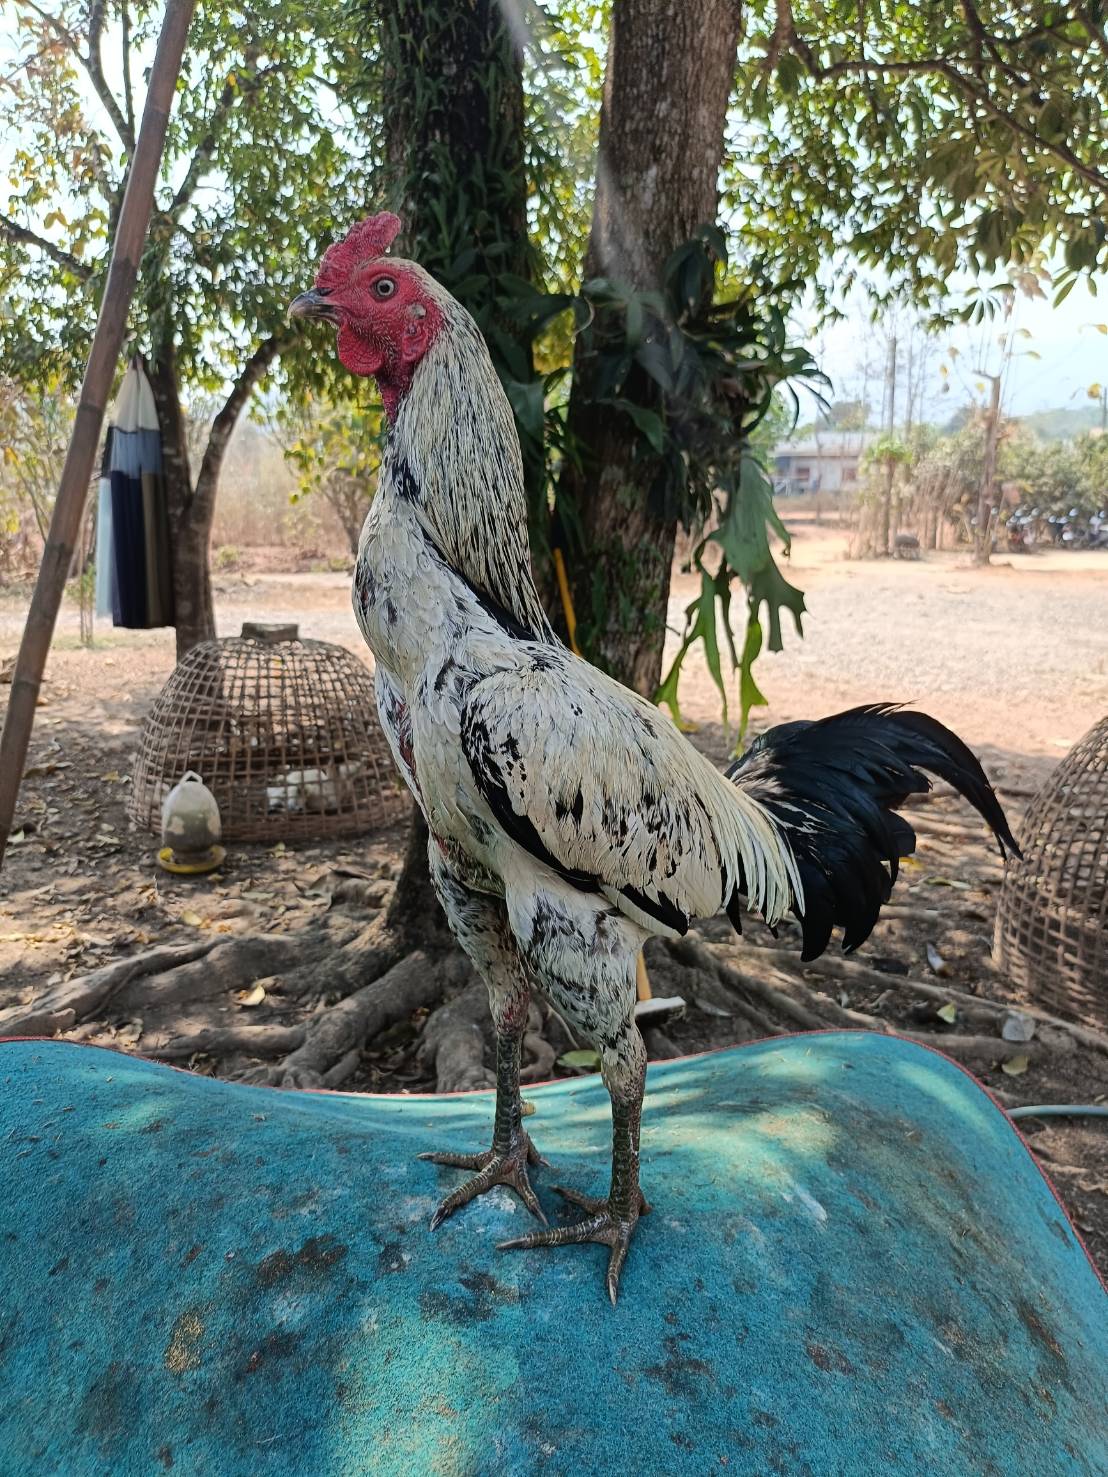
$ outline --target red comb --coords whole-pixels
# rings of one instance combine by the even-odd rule
[[[381,212],[352,227],[342,239],[329,247],[322,260],[315,282],[316,288],[330,288],[342,282],[351,271],[366,262],[384,255],[401,228],[401,220],[392,212]]]

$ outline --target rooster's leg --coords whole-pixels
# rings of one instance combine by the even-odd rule
[[[450,1152],[421,1154],[420,1158],[440,1165],[477,1171],[441,1201],[430,1223],[433,1230],[457,1209],[499,1184],[513,1189],[531,1213],[546,1225],[546,1219],[528,1177],[528,1165],[545,1164],[524,1129],[520,1085],[521,1046],[528,1015],[531,988],[501,899],[464,886],[432,839],[429,851],[431,876],[455,936],[487,984],[496,1036],[496,1099],[492,1148],[472,1155]]]
[[[612,1102],[613,1145],[611,1184],[607,1198],[591,1197],[557,1186],[557,1193],[590,1213],[577,1224],[559,1226],[502,1243],[499,1249],[525,1249],[594,1242],[609,1246],[607,1287],[610,1299],[615,1305],[620,1275],[639,1216],[650,1211],[639,1186],[639,1145],[642,1102],[645,1084],[646,1052],[638,1028],[628,1021],[616,1045],[613,1061],[606,1053],[602,1074]]]
[[[421,1154],[418,1158],[442,1165],[478,1171],[447,1196],[437,1208],[431,1222],[433,1230],[458,1208],[497,1185],[504,1185],[516,1191],[529,1211],[545,1224],[546,1218],[528,1179],[528,1164],[545,1164],[522,1126],[522,1105],[519,1081],[522,1030],[505,1031],[497,1028],[497,1078],[493,1141],[491,1149],[476,1154],[462,1154],[450,1152]],[[526,997],[522,1013],[526,1019]]]

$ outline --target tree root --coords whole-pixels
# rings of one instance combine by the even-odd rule
[[[425,953],[417,952],[406,956],[370,983],[318,1013],[306,1023],[304,1042],[274,1067],[249,1075],[254,1079],[285,1087],[317,1087],[335,1084],[340,1067],[343,1081],[355,1069],[356,1057],[367,1040],[421,1008],[433,1007],[447,990],[460,984],[469,966],[457,953],[435,962]]]
[[[245,988],[261,978],[295,969],[304,958],[316,952],[320,942],[313,938],[299,938],[275,933],[247,935],[217,940],[215,946],[197,958],[145,977],[141,982],[129,978],[115,995],[113,1004],[121,1011],[138,1011],[149,1014],[161,1009],[225,997],[234,990]]]
[[[1073,1040],[1061,1033],[1040,1034],[1033,1042],[1010,1042],[998,1036],[952,1034],[905,1030],[868,1013],[847,1009],[782,970],[768,966],[775,984],[763,977],[768,967],[760,961],[741,971],[714,957],[709,947],[687,938],[666,945],[672,957],[701,969],[713,969],[720,981],[738,996],[744,992],[754,995],[760,1002],[804,1030],[826,1030],[831,1025],[846,1029],[865,1029],[930,1046],[961,1061],[998,1063],[1020,1056],[1036,1056],[1045,1051],[1055,1053],[1073,1049]],[[914,988],[919,982],[867,971],[883,983]],[[776,986],[780,984],[801,997],[800,1001]],[[976,997],[965,997],[980,1005]],[[842,970],[849,977],[849,965]],[[745,1013],[746,1005],[736,1001]],[[780,952],[763,949],[760,953]],[[944,1000],[951,992],[942,992]]]
[[[913,812],[908,817],[909,823],[918,834],[927,837],[938,837],[968,844],[980,844],[988,849],[991,839],[991,834],[985,822],[981,820],[977,825],[967,821],[941,819],[922,812],[917,814]]]
[[[957,988],[875,970],[849,960],[826,956],[805,964],[786,956],[779,961],[787,969],[801,969],[843,980],[844,984],[865,985],[886,990],[892,988],[909,991],[941,1003],[954,1003],[962,1007],[964,1014],[984,1020],[1002,1017],[1012,1011],[1018,1011],[1104,1054],[1108,1054],[1108,1037],[1090,1028],[1066,1021],[1034,1006],[974,995]]]
[[[741,1012],[745,1009],[742,996],[749,993],[777,1014],[803,1029],[827,1029],[827,1021],[758,977],[738,970],[716,958],[706,946],[689,937],[667,943],[667,949],[674,959],[715,975],[727,987]],[[779,1029],[772,1034],[781,1034]]]
[[[476,981],[432,1013],[424,1025],[418,1056],[421,1063],[436,1072],[436,1091],[442,1093],[480,1089],[493,1085],[494,1077],[485,1064],[486,1048],[492,1029],[487,987],[480,981]]]
[[[65,1029],[99,1011],[134,981],[192,965],[212,953],[222,941],[213,939],[186,945],[160,946],[140,954],[116,961],[90,973],[54,986],[30,1005],[10,1007],[0,1012],[0,1036],[16,1037],[40,1034],[58,1029]]]
[[[526,1031],[523,1040],[523,1051],[533,1059],[521,1070],[520,1077],[521,1082],[528,1083],[542,1082],[550,1079],[558,1054],[554,1046],[538,1033],[533,1031]]]
[[[293,1051],[303,1042],[306,1032],[306,1025],[285,1026],[273,1024],[205,1028],[191,1035],[175,1037],[159,1048],[157,1054],[160,1058],[177,1059],[201,1054],[214,1056],[235,1053],[241,1053],[256,1057],[279,1056]]]

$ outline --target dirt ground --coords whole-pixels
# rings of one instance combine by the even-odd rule
[[[172,632],[99,632],[92,651],[78,646],[76,609],[65,609],[51,657],[11,848],[0,878],[0,1008],[32,1002],[48,987],[155,944],[183,944],[215,934],[294,934],[333,909],[337,877],[348,871],[379,880],[382,907],[398,870],[404,835],[395,828],[352,841],[279,847],[235,846],[220,874],[197,882],[171,878],[154,865],[154,837],[135,832],[125,811],[133,755],[144,714],[174,665]],[[1016,825],[1028,799],[1069,747],[1108,710],[1108,555],[1051,553],[973,570],[962,555],[930,555],[917,562],[846,562],[844,533],[802,519],[796,523],[791,576],[805,591],[809,609],[803,642],[786,632],[785,652],[763,656],[757,677],[772,706],[756,715],[755,728],[881,698],[914,702],[954,727],[981,755]],[[989,960],[1001,865],[979,824],[949,795],[914,809],[921,845],[895,891],[896,909],[841,974],[806,973],[807,988],[842,1007],[865,1011],[908,1030],[965,1032],[936,1015],[942,1002],[910,988],[913,981],[1021,1004]],[[344,644],[369,662],[350,614],[348,575],[259,573],[216,576],[219,634],[236,634],[244,619],[299,622],[303,634]],[[1030,1120],[1022,1125],[1101,1267],[1108,1268],[1108,1130],[1102,1120]],[[1007,1104],[1106,1100],[1108,1058],[1084,1048],[1036,1055],[1033,1041],[1026,1064],[974,1060],[972,1067]],[[350,1087],[381,1090],[433,1090],[434,1078],[418,1054],[422,1014],[368,1043]],[[700,999],[653,1041],[658,1054],[694,1051],[750,1037],[740,1014]],[[174,1030],[197,1026],[190,1017],[154,1026],[135,1008],[80,1023],[65,1035],[158,1056]],[[718,697],[703,666],[692,666],[681,690],[684,715],[701,725],[693,740],[721,762],[730,744],[719,725]],[[304,1011],[274,988],[259,1006],[221,1001],[220,1018],[282,1023]],[[741,943],[714,923],[703,937],[741,972],[744,956],[766,958],[775,944],[762,929]],[[0,675],[16,651],[26,598],[0,594]],[[677,572],[670,621],[677,628],[695,585]],[[196,1070],[234,1074],[243,1064],[192,1058]],[[665,994],[665,959],[657,958],[655,992]]]

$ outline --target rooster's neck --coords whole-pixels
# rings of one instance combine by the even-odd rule
[[[528,538],[522,459],[512,411],[479,332],[469,315],[451,301],[440,333],[415,372],[409,389],[399,402],[390,434],[384,470],[391,477],[397,496],[407,502],[444,560],[478,593],[488,597],[538,640],[554,640],[533,579]]]

